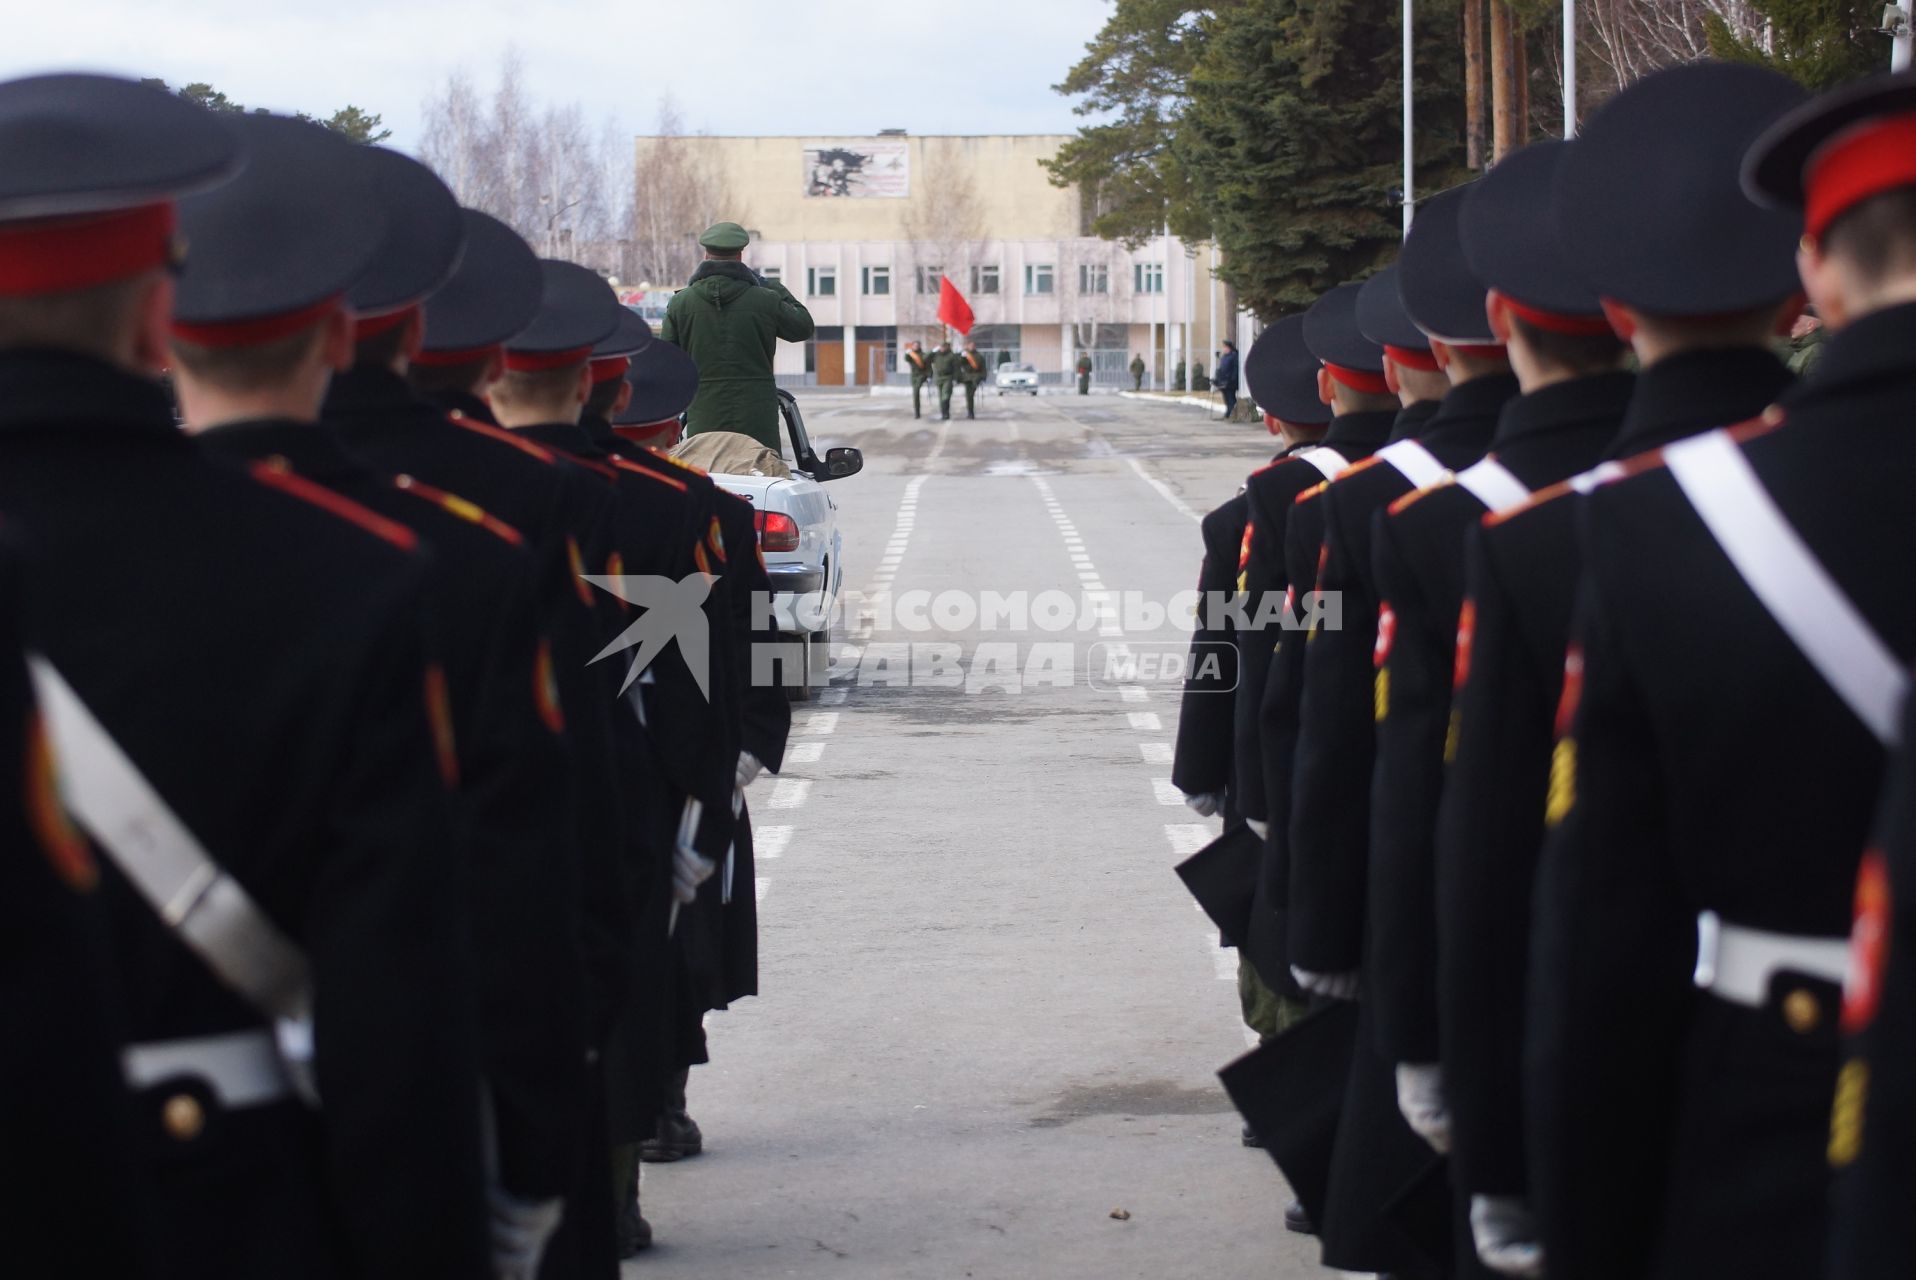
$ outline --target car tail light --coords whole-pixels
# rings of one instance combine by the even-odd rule
[[[800,545],[799,529],[791,516],[777,512],[756,511],[754,515],[761,550],[772,552],[788,552],[798,550]]]

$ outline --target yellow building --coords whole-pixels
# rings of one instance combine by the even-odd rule
[[[1056,154],[1066,135],[916,136],[892,129],[870,137],[698,137],[673,140],[691,151],[723,214],[752,231],[747,263],[784,283],[809,306],[819,329],[814,342],[780,349],[778,371],[786,382],[826,385],[883,383],[898,371],[900,343],[916,338],[930,348],[945,334],[937,318],[941,277],[949,277],[975,313],[972,336],[991,362],[1032,363],[1049,382],[1066,378],[1082,352],[1092,355],[1100,383],[1129,386],[1132,356],[1145,357],[1148,386],[1167,386],[1181,364],[1213,368],[1219,338],[1234,334],[1235,321],[1224,314],[1225,290],[1211,275],[1211,247],[1188,247],[1174,237],[1157,237],[1135,250],[1090,235],[1082,193],[1053,186],[1040,162]],[[655,142],[641,138],[641,156]]]

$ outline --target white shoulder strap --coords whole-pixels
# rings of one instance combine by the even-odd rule
[[[1899,735],[1898,717],[1910,682],[1906,668],[1830,575],[1777,506],[1737,443],[1722,430],[1667,446],[1664,456],[1668,469],[1744,581],[1793,642],[1857,716],[1886,745],[1895,745]]]
[[[28,655],[29,669],[61,773],[66,801],[103,850],[176,935],[225,983],[270,1018],[299,1023],[310,1016],[311,982],[307,958],[250,897],[246,890],[217,864],[51,663],[39,655]]]
[[[1450,476],[1451,472],[1426,447],[1414,440],[1404,440],[1386,446],[1375,455],[1378,459],[1391,465],[1416,489],[1426,488]]]
[[[1501,463],[1491,457],[1487,457],[1456,475],[1456,483],[1474,496],[1494,514],[1514,508],[1529,500],[1532,492]]]
[[[1307,462],[1318,470],[1326,480],[1333,480],[1351,465],[1348,459],[1334,449],[1322,446],[1315,446],[1299,452],[1293,456]]]
[[[1580,495],[1588,495],[1603,486],[1623,477],[1627,470],[1622,463],[1612,460],[1602,462],[1589,470],[1574,476],[1567,482],[1572,490]]]

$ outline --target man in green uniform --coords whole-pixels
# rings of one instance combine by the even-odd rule
[[[1094,365],[1088,353],[1081,353],[1076,366],[1076,371],[1078,378],[1078,394],[1083,395],[1088,395]]]
[[[907,343],[904,354],[905,361],[910,375],[915,419],[922,417],[921,395],[923,386],[931,375],[930,363],[919,342],[913,339]]]
[[[763,279],[741,261],[750,235],[736,223],[720,222],[707,229],[698,240],[707,255],[687,286],[672,297],[659,336],[687,351],[698,365],[701,385],[688,410],[687,436],[719,430],[746,434],[778,452],[781,436],[772,362],[777,340],[802,341],[813,336],[814,322],[806,308],[779,281]]]
[[[932,374],[936,381],[941,415],[943,419],[949,420],[954,381],[957,376],[961,361],[947,340],[942,342],[931,357]]]
[[[1140,354],[1134,354],[1133,359],[1130,363],[1129,370],[1134,380],[1134,391],[1141,391],[1143,381],[1147,368]]]
[[[959,363],[958,376],[964,387],[968,419],[975,419],[975,401],[978,389],[986,374],[986,368],[982,353],[978,351],[975,342],[968,339],[965,344],[964,351]]]

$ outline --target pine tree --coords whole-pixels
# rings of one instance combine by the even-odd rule
[[[1889,70],[1889,42],[1879,32],[1883,7],[1881,0],[1749,0],[1750,7],[1769,23],[1767,45],[1740,38],[1714,13],[1706,19],[1711,50],[1716,56],[1768,66],[1789,75],[1811,90],[1820,91],[1848,81]]]
[[[1390,193],[1401,184],[1401,10],[1369,0],[1252,0],[1221,20],[1213,18],[1174,144],[1224,253],[1223,277],[1238,288],[1244,304],[1267,320],[1301,309],[1335,284],[1364,277],[1395,255],[1401,236],[1401,214]],[[1426,191],[1449,185],[1463,175],[1463,117],[1461,71],[1456,42],[1460,15],[1453,0],[1427,0],[1417,8],[1418,187]]]

